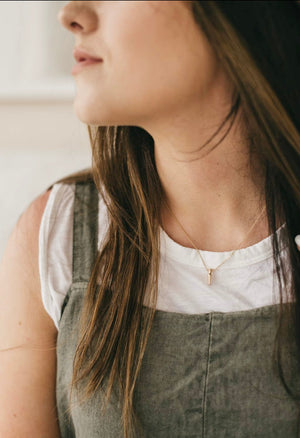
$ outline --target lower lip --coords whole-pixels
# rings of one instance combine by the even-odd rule
[[[74,75],[80,72],[87,66],[101,63],[103,61],[101,60],[96,60],[89,59],[79,62],[73,66],[72,71],[71,70],[72,75]]]

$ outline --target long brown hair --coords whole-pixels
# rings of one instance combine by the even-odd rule
[[[75,354],[72,387],[79,389],[79,382],[86,378],[86,384],[80,393],[85,401],[100,387],[104,378],[108,378],[107,401],[116,379],[122,389],[124,437],[132,437],[138,424],[133,405],[133,393],[155,311],[159,262],[159,238],[160,210],[163,194],[155,164],[153,139],[144,129],[133,126],[88,126],[92,151],[92,168],[58,181],[67,183],[86,180],[94,181],[108,208],[110,222],[105,242],[95,261],[84,299],[80,322],[79,340]],[[282,366],[284,360],[281,352],[286,326],[292,326],[300,361],[300,255],[294,243],[294,236],[300,233],[300,183],[299,88],[299,7],[295,1],[193,1],[192,6],[193,16],[210,43],[232,82],[235,91],[231,110],[224,121],[230,128],[239,108],[243,112],[250,151],[256,151],[265,169],[265,194],[269,231],[272,236],[273,257],[280,288],[280,319],[274,349],[274,361],[286,390],[299,403],[299,398],[285,379]],[[288,265],[284,264],[280,255],[277,228],[277,214],[286,225],[284,239],[288,246]],[[142,304],[149,302],[149,311],[142,320]],[[287,283],[287,265],[291,273],[292,281]],[[282,306],[285,293],[290,305]]]

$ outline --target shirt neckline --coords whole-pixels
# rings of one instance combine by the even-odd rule
[[[229,259],[218,269],[231,269],[250,265],[267,259],[273,256],[272,243],[272,233],[271,235],[260,241],[248,247],[237,250],[230,259]],[[162,256],[176,261],[182,264],[204,269],[205,270],[203,263],[196,249],[182,246],[176,242],[160,227],[160,252]],[[207,266],[208,267],[213,269],[231,255],[232,251],[217,252],[201,250],[201,254]],[[275,231],[279,241],[279,248],[281,252],[288,246],[283,244],[283,236],[286,226],[286,222]]]

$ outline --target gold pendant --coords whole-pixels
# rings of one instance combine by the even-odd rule
[[[208,285],[211,285],[212,275],[213,269],[209,269],[208,271],[208,275],[207,279],[208,281]]]

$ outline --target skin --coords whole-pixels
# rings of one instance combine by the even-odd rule
[[[231,106],[232,87],[204,34],[194,20],[190,1],[70,1],[60,10],[58,18],[61,24],[74,34],[74,46],[80,46],[91,54],[102,58],[104,62],[87,67],[74,77],[77,92],[74,102],[74,111],[82,122],[92,125],[126,125],[139,126],[147,131],[154,139],[156,165],[169,205],[198,248],[209,251],[228,251],[238,248],[247,235],[254,221],[264,206],[263,197],[264,176],[258,161],[254,156],[254,169],[250,170],[249,148],[243,133],[242,118],[239,114],[230,132],[216,149],[209,151],[221,138],[227,129],[228,124],[207,147],[203,146],[220,125]],[[191,243],[167,209],[162,209],[162,224],[164,229],[173,240],[186,247],[192,247]],[[247,247],[269,236],[265,213],[241,247]]]

